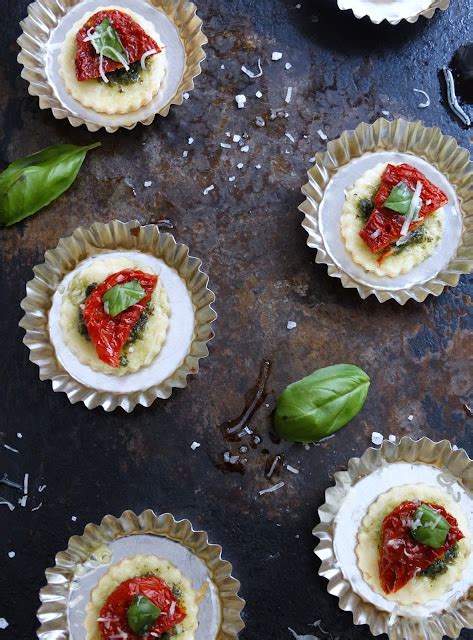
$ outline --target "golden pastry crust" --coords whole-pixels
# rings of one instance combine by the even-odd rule
[[[178,604],[186,610],[186,617],[180,624],[176,626],[172,636],[173,640],[194,640],[195,632],[198,626],[198,594],[192,587],[190,580],[182,574],[173,563],[153,555],[138,554],[132,557],[126,558],[119,563],[111,567],[102,577],[92,592],[90,600],[86,607],[86,617],[85,622],[86,640],[102,640],[100,630],[97,621],[100,616],[100,612],[110,594],[123,582],[128,579],[150,574],[158,576],[164,580],[171,590],[177,588],[179,592]]]
[[[97,8],[93,11],[86,13],[80,20],[76,22],[66,36],[59,57],[59,71],[67,92],[82,105],[97,112],[110,115],[130,113],[139,109],[149,103],[158,92],[163,82],[166,71],[166,57],[162,43],[152,23],[130,10],[122,7],[108,6]],[[131,16],[159,45],[161,52],[148,58],[148,68],[142,72],[141,80],[127,85],[106,83],[97,79],[78,81],[75,73],[76,34],[92,15],[106,9],[116,9]]]
[[[150,301],[153,311],[148,320],[140,337],[127,348],[126,354],[128,362],[127,366],[114,368],[101,361],[98,357],[93,343],[80,333],[79,326],[79,309],[85,297],[85,290],[91,283],[99,283],[112,274],[122,270],[131,268],[140,270],[147,273],[153,273],[152,269],[125,258],[113,257],[97,260],[79,272],[72,280],[63,296],[60,315],[60,325],[65,343],[81,363],[96,371],[112,375],[119,376],[135,372],[144,366],[149,365],[159,353],[165,340],[171,311],[168,302],[166,291],[159,279]]]
[[[439,598],[456,582],[460,579],[463,571],[467,565],[470,553],[470,537],[467,521],[458,504],[446,493],[439,488],[421,484],[396,487],[379,496],[370,506],[368,511],[361,523],[358,533],[356,552],[358,564],[364,579],[373,591],[392,601],[402,605],[422,604]],[[458,555],[454,562],[448,565],[447,571],[434,579],[427,577],[417,576],[410,580],[405,586],[395,593],[387,594],[382,589],[379,576],[378,562],[380,554],[381,534],[382,523],[386,515],[392,512],[404,500],[419,500],[441,505],[457,520],[459,528],[465,536],[458,544]]]
[[[360,199],[373,197],[379,187],[381,176],[387,165],[380,162],[376,167],[365,172],[347,192],[340,221],[340,229],[347,249],[356,263],[363,267],[366,271],[373,272],[379,276],[395,277],[407,273],[434,253],[439,243],[442,234],[444,215],[444,209],[440,208],[428,217],[422,226],[423,231],[432,239],[416,244],[406,244],[399,253],[386,257],[379,266],[377,262],[377,254],[372,253],[359,234],[365,223],[359,214],[358,203]]]

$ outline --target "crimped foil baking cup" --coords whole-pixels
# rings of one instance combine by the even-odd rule
[[[101,406],[108,412],[120,407],[130,413],[138,403],[148,408],[156,398],[168,399],[174,387],[183,388],[187,385],[187,376],[198,372],[200,359],[209,355],[207,343],[214,335],[211,325],[217,316],[211,305],[216,298],[208,286],[208,276],[201,271],[201,259],[189,256],[188,246],[176,242],[170,233],[161,233],[156,225],[140,226],[138,221],[124,222],[116,220],[109,223],[95,223],[89,228],[78,227],[70,237],[61,239],[56,249],[45,252],[45,263],[34,268],[35,277],[26,284],[26,297],[20,302],[25,314],[19,324],[27,332],[23,340],[30,350],[30,360],[39,366],[41,380],[51,380],[54,391],[65,392],[72,403],[81,401],[90,409]],[[171,318],[164,344],[156,358],[148,365],[133,373],[117,376],[94,372],[90,367],[81,363],[65,344],[59,326],[61,298],[74,274],[93,260],[99,260],[115,254],[153,268],[166,288],[171,309]]]
[[[381,118],[372,124],[361,123],[355,130],[344,132],[339,138],[328,143],[326,152],[316,153],[314,166],[308,171],[308,181],[301,189],[306,198],[299,208],[305,215],[302,225],[308,234],[307,245],[317,250],[316,263],[327,264],[329,277],[339,278],[344,288],[356,288],[363,299],[373,294],[381,303],[393,298],[402,305],[411,299],[421,302],[430,294],[436,296],[441,294],[445,286],[457,286],[461,274],[469,274],[473,268],[473,199],[471,192],[473,165],[467,150],[459,146],[454,138],[443,135],[438,127],[428,128],[419,122],[410,122],[400,119],[391,121]],[[440,242],[433,254],[407,273],[394,278],[380,277],[356,264],[346,248],[341,234],[339,222],[345,198],[344,193],[364,172],[382,162],[411,163],[448,194],[449,201],[445,208],[444,228]]]
[[[199,626],[195,634],[195,640],[233,640],[244,627],[240,614],[246,602],[239,596],[240,582],[232,576],[232,565],[221,557],[222,549],[220,545],[210,544],[206,532],[194,530],[188,519],[176,521],[170,513],[158,515],[153,510],[146,510],[139,515],[127,509],[119,518],[109,515],[105,516],[99,525],[88,523],[81,536],[71,536],[66,549],[55,556],[55,566],[45,571],[47,583],[40,591],[41,606],[36,614],[41,624],[36,636],[42,640],[84,640],[85,607],[92,591],[102,576],[112,565],[126,557],[142,553],[154,555],[170,561],[191,581],[194,589],[198,590],[204,581],[208,582],[209,587],[199,607]]]
[[[472,558],[470,553],[469,565],[465,568],[462,578],[471,588],[466,587],[461,597],[439,610],[420,617],[396,615],[396,607],[390,612],[379,608],[359,595],[359,586],[353,586],[355,581],[345,576],[351,572],[344,562],[339,556],[343,555],[336,543],[337,533],[337,519],[349,516],[345,507],[357,509],[357,500],[351,499],[357,484],[361,483],[358,492],[359,499],[368,502],[392,487],[425,481],[445,491],[446,481],[442,486],[437,478],[439,474],[450,479],[452,493],[454,486],[461,490],[461,499],[468,506],[470,518],[470,535],[473,515],[473,463],[464,450],[454,450],[448,441],[434,442],[427,438],[415,440],[404,436],[397,445],[385,440],[380,449],[368,448],[360,458],[350,458],[346,471],[334,473],[335,485],[325,492],[325,503],[318,510],[320,522],[313,530],[313,535],[321,540],[314,551],[321,561],[318,574],[328,579],[328,592],[339,598],[339,605],[342,610],[352,612],[355,625],[368,624],[373,635],[387,634],[390,640],[442,640],[443,636],[457,638],[463,628],[473,629],[473,591]],[[354,554],[351,527],[356,528],[366,513],[364,502],[360,511],[344,529],[344,546],[350,556]],[[366,495],[365,492],[373,491],[374,496]],[[414,613],[415,605],[409,608]],[[399,467],[407,467],[404,471]]]
[[[28,16],[20,24],[23,32],[17,41],[21,49],[17,59],[23,66],[21,75],[29,84],[29,93],[39,97],[40,109],[51,109],[57,119],[67,118],[72,126],[76,127],[85,124],[88,130],[93,132],[103,127],[111,134],[119,128],[133,129],[138,123],[150,125],[157,114],[164,116],[168,114],[171,104],[180,105],[183,101],[183,94],[194,89],[194,78],[201,73],[201,63],[205,58],[203,47],[208,41],[202,30],[202,21],[196,14],[196,6],[188,0],[119,0],[110,4],[133,10],[152,23],[165,46],[167,63],[167,71],[164,83],[157,94],[148,104],[137,110],[127,114],[105,115],[83,106],[67,93],[59,73],[58,58],[62,43],[68,31],[81,16],[107,3],[100,0],[37,0],[28,6]]]
[[[403,20],[414,24],[421,15],[428,19],[432,18],[436,10],[445,10],[449,8],[450,0],[404,0],[393,2],[382,0],[338,0],[338,7],[343,10],[351,10],[358,19],[367,17],[375,24],[380,24],[384,19],[392,25],[396,25]]]

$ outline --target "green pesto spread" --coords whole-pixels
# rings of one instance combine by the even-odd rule
[[[148,57],[145,62],[145,67],[144,71],[141,65],[141,59],[130,65],[128,72],[125,68],[121,68],[115,71],[106,74],[108,80],[110,85],[120,85],[125,86],[143,81],[143,74],[150,70],[150,62]],[[102,78],[98,79],[103,82]]]
[[[458,545],[455,545],[449,549],[442,558],[438,559],[425,569],[418,575],[432,579],[433,579],[447,572],[450,564],[451,565],[454,563],[457,557],[459,552]]]

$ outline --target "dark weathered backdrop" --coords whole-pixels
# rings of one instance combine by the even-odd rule
[[[410,303],[403,307],[362,299],[327,276],[325,267],[315,265],[297,209],[310,157],[325,146],[316,133],[320,127],[331,139],[362,121],[373,122],[383,111],[438,126],[468,148],[470,135],[445,111],[437,72],[459,45],[467,41],[469,0],[452,0],[450,10],[413,25],[375,26],[335,9],[335,1],[302,1],[298,10],[295,0],[207,0],[199,8],[209,40],[204,71],[188,101],[152,125],[110,135],[73,128],[38,108],[37,99],[29,96],[16,61],[19,22],[26,14],[27,0],[4,0],[0,59],[2,164],[55,142],[86,143],[101,139],[103,146],[89,155],[74,187],[50,207],[24,223],[1,232],[0,312],[2,413],[0,438],[20,451],[16,454],[2,448],[1,469],[17,480],[29,472],[31,492],[27,508],[1,509],[0,616],[11,622],[0,638],[22,640],[35,637],[38,590],[44,582],[43,571],[72,536],[107,513],[120,514],[123,509],[169,511],[208,531],[211,541],[219,542],[242,584],[241,595],[246,599],[244,640],[289,639],[288,626],[301,634],[314,632],[308,624],[319,618],[335,637],[358,640],[371,637],[366,628],[354,627],[351,618],[326,591],[326,581],[318,577],[311,533],[325,489],[351,456],[361,454],[370,443],[371,431],[448,439],[472,453],[471,420],[466,417],[461,404],[472,400],[472,277],[462,277],[458,287],[422,304]],[[193,255],[201,256],[217,298],[216,337],[198,375],[168,400],[126,415],[71,405],[64,394],[53,393],[49,382],[41,383],[22,342],[20,303],[33,266],[43,261],[43,252],[78,226],[114,219],[137,218],[144,223],[170,218],[177,240],[189,244]],[[334,438],[307,451],[297,445],[273,443],[267,435],[275,398],[285,385],[320,367],[341,361],[362,365],[373,381],[364,411]],[[268,400],[251,422],[264,441],[250,453],[245,475],[221,472],[222,455],[227,448],[217,425],[240,414],[246,390],[254,384],[263,357],[272,361]],[[283,479],[287,484],[279,492],[259,497],[257,491],[270,485],[264,468],[276,453],[284,453],[288,462],[301,470],[298,476],[278,469],[272,481]],[[249,135],[250,153],[220,148],[226,132]],[[282,106],[288,85],[294,88],[288,119],[268,121],[269,108]],[[264,77],[252,81],[239,70],[242,63],[253,69],[259,56],[264,64]],[[422,110],[414,87],[428,91],[432,107]],[[246,93],[247,107],[238,111],[233,96]],[[264,129],[253,125],[257,114],[268,120]],[[272,50],[284,53],[282,61],[270,62]],[[16,499],[17,495],[3,486],[0,495]],[[287,320],[297,321],[297,329],[287,331]],[[216,188],[205,197],[202,190],[212,183]],[[196,452],[189,448],[194,439],[202,444]]]

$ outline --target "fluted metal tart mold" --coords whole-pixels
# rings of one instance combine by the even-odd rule
[[[167,116],[171,105],[182,105],[184,93],[191,91],[194,87],[194,80],[201,72],[201,64],[205,57],[203,47],[208,41],[202,30],[202,21],[196,14],[196,6],[188,0],[140,0],[109,2],[109,4],[126,6],[140,13],[140,5],[154,7],[164,14],[175,27],[184,57],[184,67],[182,73],[175,74],[175,91],[167,98],[163,104],[159,104],[159,92],[149,104],[130,114],[107,116],[82,107],[77,102],[75,108],[70,104],[75,102],[72,98],[62,99],[56,87],[62,84],[52,61],[52,54],[48,49],[51,38],[56,30],[61,28],[61,22],[67,14],[79,4],[84,4],[84,12],[108,3],[92,0],[36,0],[28,6],[28,15],[20,24],[23,33],[17,40],[20,50],[18,61],[23,67],[21,75],[29,84],[28,90],[31,95],[38,96],[40,109],[51,109],[55,118],[62,119],[67,118],[71,125],[75,127],[85,124],[88,130],[94,132],[103,127],[111,134],[119,128],[133,129],[138,123],[150,125],[157,114]],[[172,73],[172,60],[168,61],[168,73]],[[149,106],[156,102],[158,108],[154,110]],[[78,113],[85,109],[87,115]]]
[[[188,519],[176,520],[169,512],[159,515],[149,509],[138,515],[129,509],[120,516],[106,515],[99,524],[87,524],[82,535],[75,535],[70,538],[66,550],[58,553],[55,558],[55,566],[46,570],[45,574],[47,583],[40,591],[41,606],[36,614],[41,625],[36,636],[42,640],[65,640],[70,638],[69,611],[74,580],[80,570],[89,563],[95,551],[101,547],[105,547],[118,539],[136,535],[160,536],[176,542],[185,547],[205,565],[208,576],[216,589],[220,604],[221,616],[219,631],[213,640],[235,640],[245,625],[240,616],[246,602],[238,595],[240,582],[232,576],[232,565],[221,557],[222,549],[220,545],[209,543],[207,532],[194,530]]]
[[[26,286],[26,297],[20,302],[25,314],[19,324],[26,332],[23,341],[30,350],[30,360],[38,365],[40,380],[51,380],[54,392],[65,392],[72,403],[83,402],[90,410],[100,405],[108,412],[120,407],[129,413],[139,404],[148,407],[158,398],[166,399],[170,396],[174,387],[183,388],[187,385],[187,376],[199,372],[199,360],[209,355],[207,344],[214,335],[212,324],[217,316],[211,305],[216,298],[208,286],[208,276],[201,271],[201,259],[189,256],[189,247],[176,241],[170,233],[161,233],[156,225],[141,226],[137,221],[123,222],[116,220],[109,223],[94,223],[90,228],[78,227],[70,237],[60,239],[57,248],[45,252],[45,263],[33,268],[35,276]],[[195,317],[194,333],[189,351],[181,363],[171,375],[159,383],[132,393],[115,393],[97,390],[78,381],[67,372],[58,360],[50,337],[48,319],[54,294],[64,277],[86,258],[105,253],[111,250],[132,250],[151,255],[164,261],[185,283],[193,304]]]
[[[389,12],[388,14],[384,8],[384,14],[382,4],[375,8],[370,0],[338,0],[338,7],[342,10],[351,10],[357,19],[361,19],[367,17],[375,24],[379,24],[385,20],[391,24],[396,25],[405,20],[410,23],[414,23],[422,16],[428,19],[432,18],[437,10],[445,10],[449,8],[450,0],[431,0],[429,6],[416,12],[407,7],[399,8],[395,3],[391,3],[388,8]]]
[[[328,142],[326,152],[316,153],[314,166],[308,172],[308,181],[301,189],[306,198],[299,208],[305,215],[302,225],[308,234],[307,245],[317,250],[316,263],[327,264],[329,277],[340,279],[344,288],[355,288],[363,299],[373,294],[380,303],[392,299],[402,305],[411,299],[421,303],[429,295],[439,296],[446,286],[457,286],[461,274],[469,274],[473,268],[473,197],[471,193],[471,186],[473,179],[473,163],[467,150],[459,146],[454,138],[442,134],[438,127],[427,128],[420,122],[411,122],[401,119],[389,121],[382,117],[372,124],[362,123],[354,130],[345,131],[338,139]],[[448,263],[431,277],[409,282],[408,286],[397,288],[386,278],[379,284],[366,283],[358,273],[352,259],[342,266],[339,260],[335,260],[320,224],[320,212],[330,184],[341,170],[345,170],[351,163],[360,162],[371,154],[391,152],[414,157],[429,164],[443,176],[455,195],[458,204],[457,211],[462,227],[461,239],[453,256]]]
[[[473,493],[473,462],[463,449],[454,450],[450,442],[446,440],[435,442],[425,437],[415,441],[409,437],[404,437],[396,444],[385,440],[380,448],[368,448],[360,458],[353,457],[348,461],[347,470],[334,473],[335,485],[325,491],[325,502],[318,510],[320,522],[313,528],[313,533],[320,541],[313,551],[322,562],[318,573],[328,580],[328,592],[338,598],[341,610],[352,612],[354,625],[367,624],[375,637],[384,633],[392,640],[440,640],[444,637],[457,638],[463,628],[473,629],[473,589],[452,606],[445,610],[425,618],[397,618],[393,623],[389,624],[390,615],[364,600],[356,593],[351,584],[345,577],[338,563],[334,550],[335,519],[346,496],[359,480],[368,476],[384,465],[397,462],[422,463],[436,467],[441,471],[447,471],[459,482],[470,495]]]

